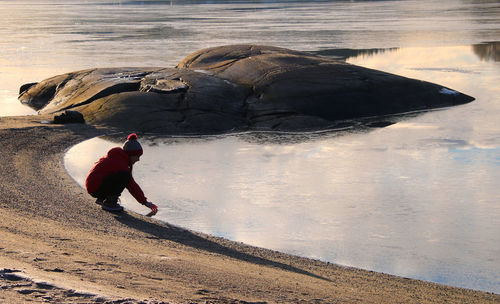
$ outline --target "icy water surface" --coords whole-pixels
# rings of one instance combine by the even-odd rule
[[[498,125],[500,82],[498,58],[485,51],[496,44],[479,46],[439,47],[422,47],[395,49],[350,57],[348,61],[361,65],[390,71],[407,76],[435,81],[475,96],[478,100],[467,105],[405,116],[386,118],[396,124],[380,129],[359,128],[321,133],[297,134],[250,133],[207,137],[175,138],[141,138],[146,151],[134,170],[134,174],[149,198],[161,207],[157,218],[188,228],[267,248],[352,266],[451,285],[496,292],[500,292],[500,190],[500,129]],[[75,146],[66,154],[66,167],[80,184],[94,161],[111,147],[122,144],[96,138]],[[122,197],[125,207],[143,214],[148,212],[127,194]]]
[[[250,134],[203,138],[144,140],[145,156],[133,171],[150,199],[162,207],[158,217],[175,224],[256,245],[343,264],[454,285],[500,293],[499,161],[499,57],[497,49],[500,38],[500,2],[484,0],[308,1],[163,1],[91,0],[87,1],[51,0],[2,0],[0,8],[0,116],[34,114],[17,101],[18,88],[25,83],[39,81],[58,74],[86,68],[122,66],[173,66],[185,56],[201,48],[233,43],[258,43],[312,52],[327,56],[347,57],[349,62],[441,84],[476,97],[476,101],[467,105],[408,117],[387,128],[294,136]],[[65,159],[68,169],[80,183],[94,160],[114,144],[95,139],[72,148]],[[144,213],[136,203],[124,196],[126,207]]]

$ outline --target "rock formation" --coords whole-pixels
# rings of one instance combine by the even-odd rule
[[[104,68],[79,71],[53,77],[36,84],[24,85],[19,99],[44,114],[59,114],[67,110],[82,112],[87,123],[105,125],[121,129],[168,134],[189,133],[213,133],[237,130],[269,130],[296,131],[328,129],[345,120],[416,111],[461,104],[473,101],[472,97],[439,85],[352,65],[341,61],[276,47],[248,45],[231,45],[200,50],[185,58],[174,68]]]

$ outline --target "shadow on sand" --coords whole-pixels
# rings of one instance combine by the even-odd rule
[[[152,236],[151,239],[162,239],[176,242],[183,245],[210,252],[223,255],[243,261],[260,265],[274,267],[284,270],[289,271],[327,281],[332,281],[329,279],[310,272],[284,263],[271,260],[254,255],[245,252],[230,248],[206,238],[191,231],[166,223],[147,221],[127,212],[124,212],[116,215],[116,220],[123,224]]]

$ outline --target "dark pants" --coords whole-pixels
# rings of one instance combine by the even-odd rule
[[[101,185],[97,191],[91,195],[96,198],[101,199],[105,199],[111,196],[120,196],[123,191],[131,180],[131,171],[121,171],[112,174],[103,179],[103,181]]]

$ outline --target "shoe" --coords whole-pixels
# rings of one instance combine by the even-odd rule
[[[103,198],[97,198],[95,202],[96,204],[101,205],[102,205],[105,199]]]
[[[103,201],[102,206],[101,208],[106,211],[113,212],[121,212],[125,209],[117,202],[119,201],[119,197],[117,196],[111,196],[109,197],[108,197]]]

